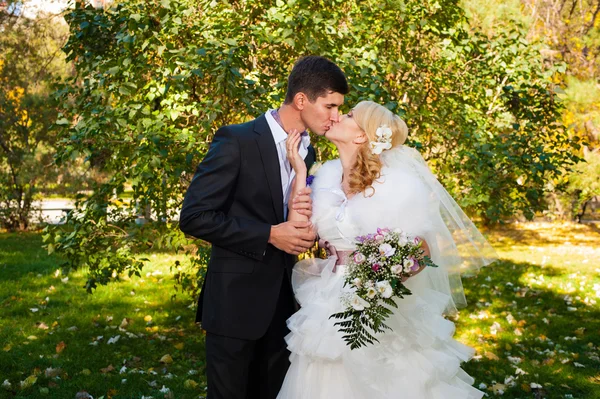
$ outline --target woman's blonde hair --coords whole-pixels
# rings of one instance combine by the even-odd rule
[[[352,116],[356,123],[365,133],[368,140],[359,150],[356,162],[349,177],[349,189],[351,193],[370,192],[368,195],[374,195],[373,182],[380,177],[382,164],[379,155],[373,154],[370,145],[370,141],[377,141],[376,131],[380,127],[384,125],[390,128],[392,132],[391,141],[392,147],[400,146],[405,142],[408,134],[408,129],[406,123],[398,116],[394,114],[383,106],[372,101],[361,101],[352,109]]]

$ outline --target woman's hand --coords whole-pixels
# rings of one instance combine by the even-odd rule
[[[304,161],[300,155],[298,150],[301,139],[301,133],[294,129],[288,133],[286,145],[286,154],[291,166],[299,178],[306,179],[307,171]]]

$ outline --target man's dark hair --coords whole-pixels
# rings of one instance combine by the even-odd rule
[[[285,103],[291,103],[295,95],[300,92],[305,93],[308,97],[309,101],[314,102],[318,97],[326,95],[329,92],[336,92],[344,95],[349,92],[348,84],[345,76],[341,69],[333,62],[324,57],[318,56],[306,56],[299,59],[295,64],[289,76]]]

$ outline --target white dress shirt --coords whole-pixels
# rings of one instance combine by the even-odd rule
[[[286,154],[286,142],[288,137],[287,133],[275,119],[272,114],[272,110],[268,110],[265,114],[266,119],[268,123],[275,142],[278,154],[280,170],[283,198],[284,217],[287,221],[288,207],[288,202],[291,189],[291,184],[295,176],[295,172],[291,167]],[[299,146],[299,155],[304,159],[308,152],[308,147],[310,144],[310,139],[308,135],[303,136]]]

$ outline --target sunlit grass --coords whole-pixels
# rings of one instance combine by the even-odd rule
[[[469,306],[461,311],[457,324],[457,338],[478,349],[477,357],[463,368],[477,379],[476,386],[483,383],[488,394],[512,398],[536,397],[555,398],[600,398],[600,355],[598,347],[600,339],[600,230],[594,225],[527,223],[489,231],[488,236],[502,259],[496,264],[485,269],[475,278],[464,280]]]

